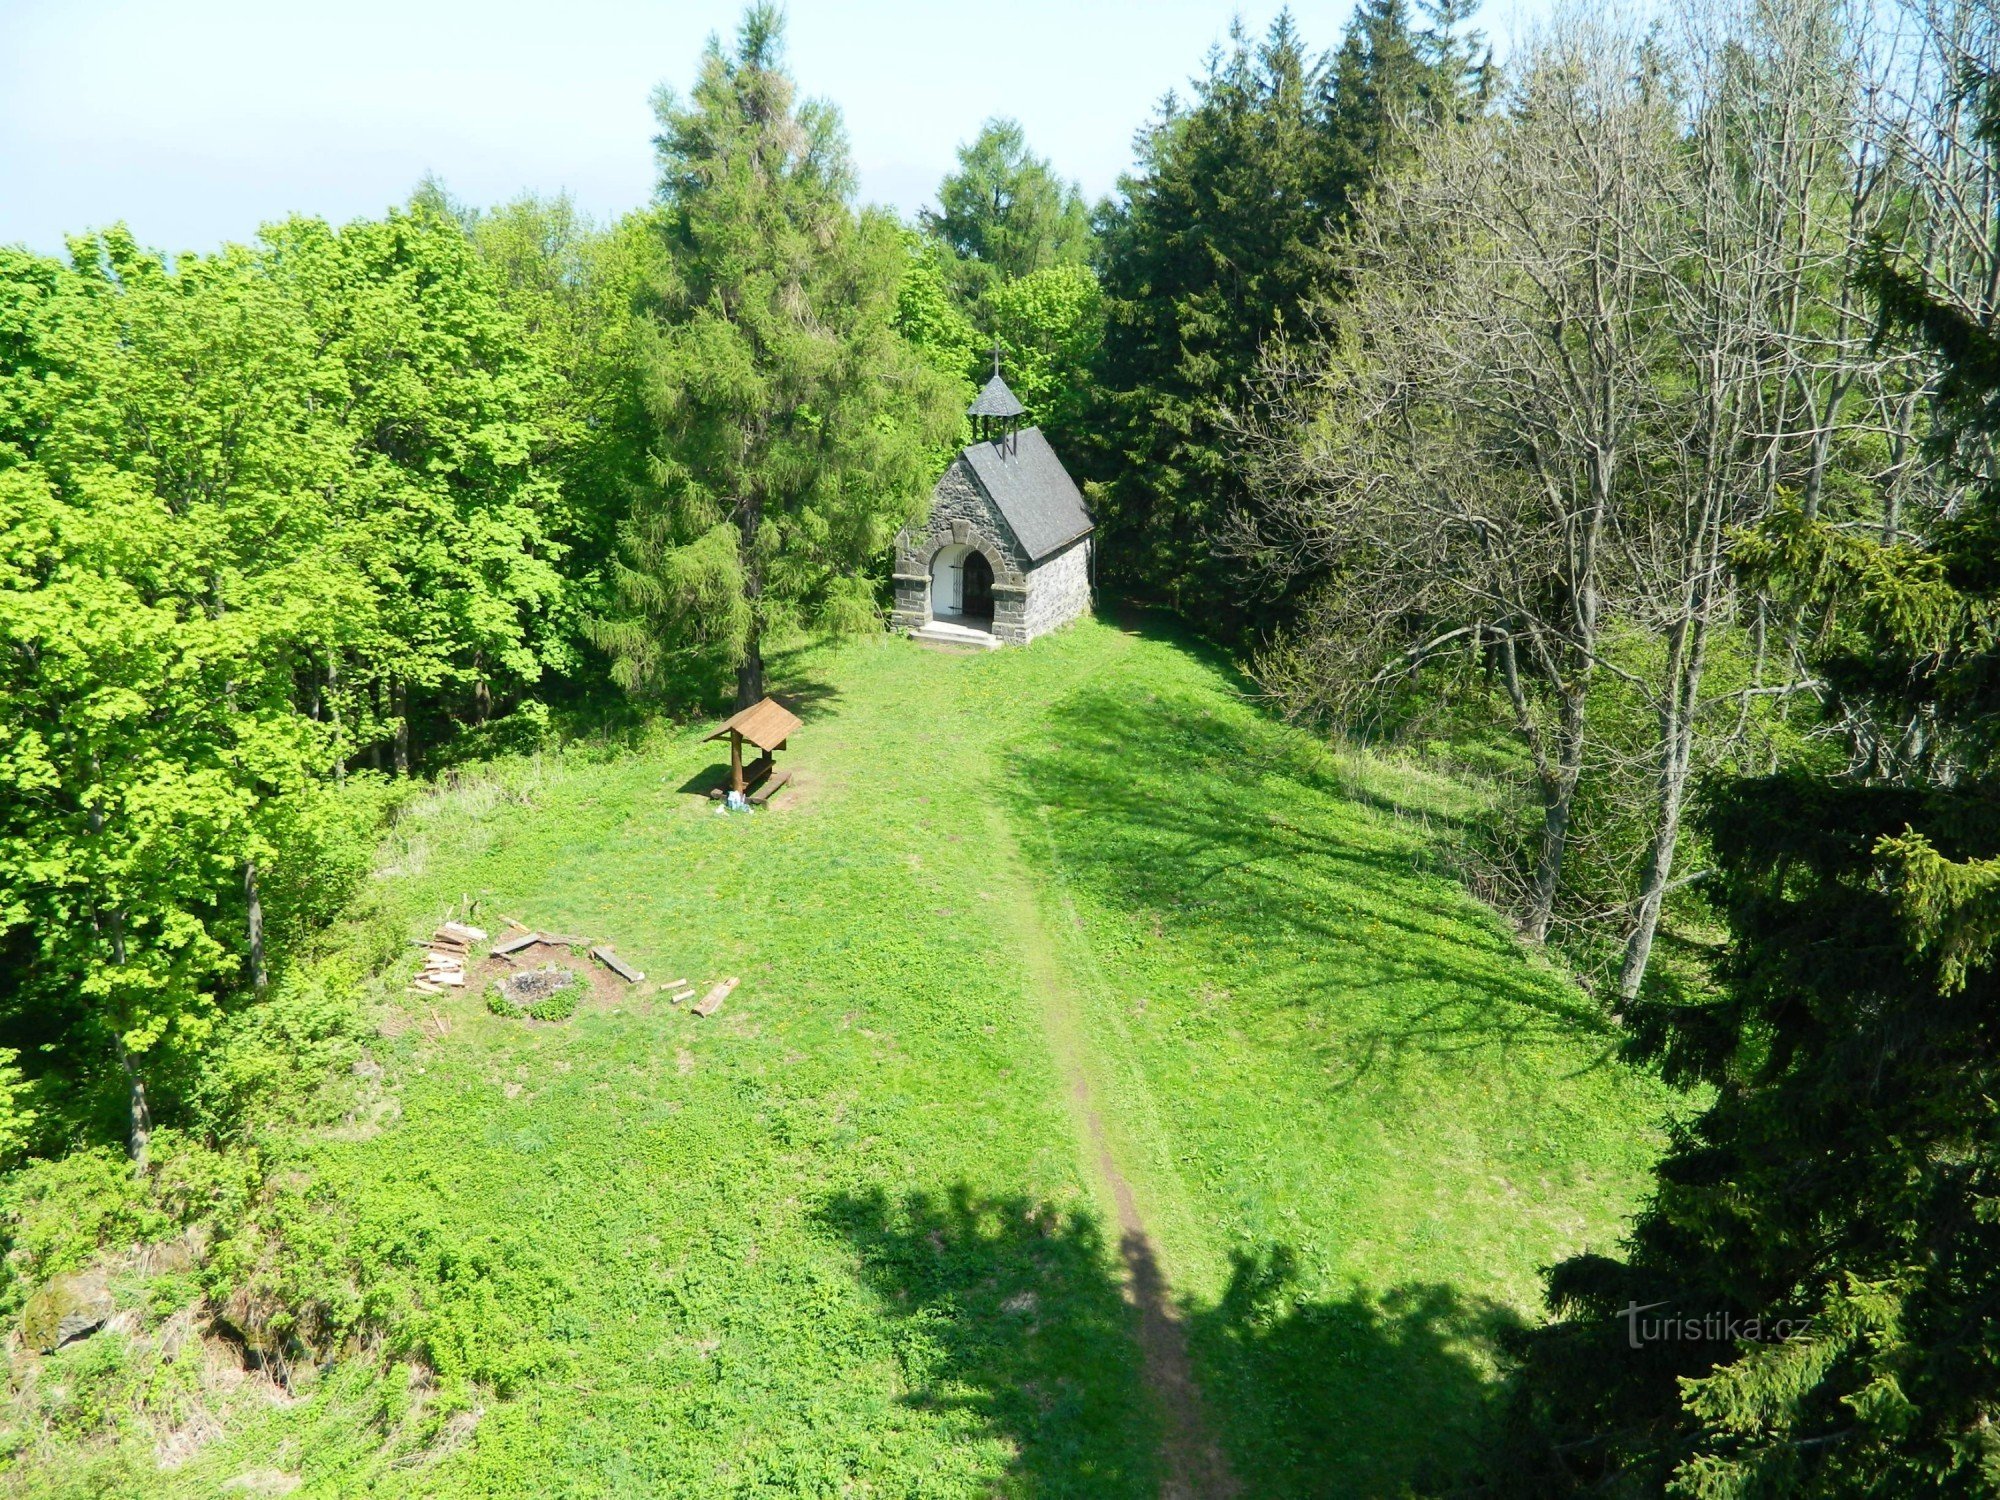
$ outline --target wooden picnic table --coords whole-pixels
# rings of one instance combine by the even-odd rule
[[[768,697],[736,713],[707,738],[711,742],[727,738],[731,747],[730,777],[727,786],[710,789],[710,800],[720,800],[729,790],[745,796],[754,805],[761,805],[789,779],[790,772],[774,773],[774,752],[787,748],[788,737],[803,725],[800,719],[773,698]],[[742,755],[745,741],[756,747],[762,754],[746,768]]]

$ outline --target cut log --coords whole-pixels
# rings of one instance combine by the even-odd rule
[[[544,935],[535,930],[524,930],[494,944],[490,951],[493,956],[504,956],[545,941]]]
[[[732,977],[714,986],[693,1008],[693,1013],[705,1017],[711,1016],[720,1008],[739,982],[738,978]]]
[[[660,987],[664,990],[673,991],[688,988],[688,981],[684,978],[679,978],[669,981],[663,982]]]
[[[670,995],[670,1003],[679,1005],[693,998],[696,992],[691,988]]]
[[[528,930],[527,925],[519,919],[502,915],[504,920],[509,927],[524,931]]]
[[[589,950],[591,956],[596,959],[628,982],[636,983],[644,979],[644,973],[634,969],[618,958],[609,945],[596,945]]]

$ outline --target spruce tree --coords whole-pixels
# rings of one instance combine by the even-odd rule
[[[1282,614],[1283,600],[1242,598],[1243,571],[1215,550],[1230,517],[1252,503],[1229,434],[1228,412],[1247,401],[1266,340],[1301,326],[1302,309],[1338,284],[1337,234],[1406,125],[1465,107],[1466,70],[1456,33],[1419,32],[1402,0],[1370,0],[1353,20],[1336,60],[1313,56],[1288,11],[1255,44],[1240,29],[1195,82],[1192,100],[1170,99],[1141,140],[1139,169],[1121,182],[1123,201],[1104,212],[1100,253],[1106,326],[1094,375],[1100,394],[1087,428],[1096,436],[1090,455],[1107,581],[1134,594],[1167,602],[1205,628],[1231,637],[1255,630]],[[1462,25],[1461,7],[1452,8],[1441,24]]]

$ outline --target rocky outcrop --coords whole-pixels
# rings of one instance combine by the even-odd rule
[[[22,1334],[29,1348],[49,1354],[67,1343],[95,1331],[113,1315],[113,1301],[101,1270],[55,1276],[29,1298],[22,1315]]]

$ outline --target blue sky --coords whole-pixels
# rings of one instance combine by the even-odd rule
[[[652,188],[650,91],[661,81],[685,89],[707,34],[733,31],[740,4],[567,0],[562,5],[432,0],[150,0],[0,0],[0,240],[54,253],[67,232],[125,219],[143,242],[174,252],[252,236],[259,223],[296,210],[344,221],[401,200],[427,170],[475,204],[567,188],[588,212],[607,217],[643,202]],[[929,199],[958,146],[994,113],[1021,119],[1034,146],[1095,198],[1129,165],[1131,136],[1163,92],[1183,83],[1238,10],[1260,32],[1279,5],[1212,0],[791,1],[788,55],[805,91],[837,102],[845,115],[865,198],[910,212]],[[1351,0],[1292,6],[1313,45],[1335,44]],[[1482,23],[1502,41],[1541,9],[1541,0],[1490,0]]]

